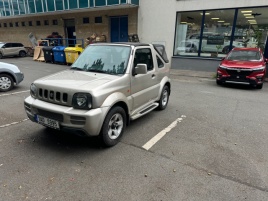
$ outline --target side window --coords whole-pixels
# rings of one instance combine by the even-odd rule
[[[12,44],[10,43],[6,43],[5,46],[5,48],[11,48],[12,46]]]
[[[151,49],[149,48],[145,48],[141,49],[137,49],[135,53],[134,62],[134,67],[138,66],[136,65],[139,64],[147,64],[147,71],[149,71],[153,70],[154,67],[153,64]]]
[[[156,55],[157,59],[158,68],[163,68],[164,66],[164,64],[161,59],[157,56]]]

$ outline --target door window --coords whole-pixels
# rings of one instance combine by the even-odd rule
[[[138,66],[136,65],[139,64],[146,64],[147,66],[147,71],[150,71],[154,69],[152,57],[151,49],[147,48],[142,48],[144,49],[137,49],[135,53],[134,62],[134,67]]]

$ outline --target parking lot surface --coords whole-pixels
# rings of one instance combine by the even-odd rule
[[[268,200],[268,132],[268,83],[265,83],[262,90],[258,90],[245,86],[228,85],[218,87],[213,79],[193,77],[173,76],[170,101],[166,111],[154,111],[141,118],[134,121],[128,126],[120,143],[112,148],[103,148],[97,138],[83,138],[69,134],[45,128],[28,120],[24,110],[23,101],[29,94],[29,86],[36,79],[69,68],[69,66],[44,63],[32,61],[30,57],[23,58],[8,58],[1,61],[17,64],[25,75],[25,80],[11,91],[0,94],[0,189],[1,199],[6,201],[23,200],[83,201],[92,200],[140,200],[171,201],[186,200],[203,201],[258,200],[263,201]]]

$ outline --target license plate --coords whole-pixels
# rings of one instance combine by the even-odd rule
[[[60,129],[59,122],[55,120],[48,118],[42,116],[36,115],[36,119],[38,123],[55,129]]]

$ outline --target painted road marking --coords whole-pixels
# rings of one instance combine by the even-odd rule
[[[4,128],[12,125],[18,124],[25,121],[29,120],[29,118],[25,119],[22,120],[17,122],[13,122],[9,124],[1,125],[0,128]]]
[[[29,92],[31,90],[27,90],[25,91],[13,92],[14,93],[4,94],[0,95],[0,98],[2,96],[6,96],[18,94],[23,93]]]
[[[179,123],[184,119],[182,118],[186,118],[185,114],[184,116],[183,114],[181,117],[177,119],[173,122],[167,127],[160,132],[145,144],[142,146],[145,150],[149,151],[148,150],[153,146],[162,138],[175,127],[176,127],[178,123]]]

